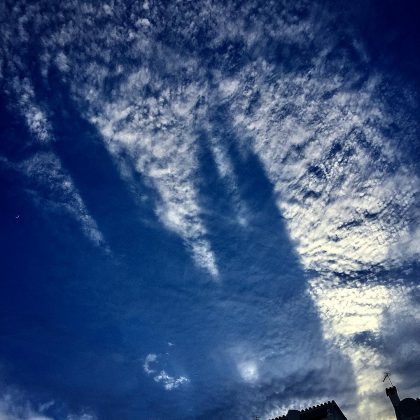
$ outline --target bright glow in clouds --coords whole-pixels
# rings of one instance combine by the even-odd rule
[[[252,361],[244,361],[246,362],[242,362],[238,365],[238,369],[242,378],[246,381],[249,382],[253,382],[257,380],[258,378],[258,372],[256,363]]]
[[[330,287],[330,281],[322,284],[313,284],[312,290],[315,295],[314,299],[318,306],[324,323],[324,333],[326,338],[333,341],[349,357],[352,362],[358,386],[359,400],[359,416],[370,419],[382,413],[383,418],[393,418],[384,413],[378,398],[367,399],[367,395],[378,395],[378,383],[384,370],[388,370],[390,361],[376,351],[369,342],[369,338],[374,340],[379,338],[382,329],[387,328],[383,325],[388,321],[383,316],[391,317],[397,320],[396,328],[403,326],[405,318],[417,313],[407,297],[412,290],[402,287],[390,289],[382,285],[355,285],[337,288]],[[410,350],[420,354],[420,348],[414,342]],[[367,337],[368,341],[355,341],[360,334]]]

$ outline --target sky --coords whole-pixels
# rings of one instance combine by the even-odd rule
[[[333,399],[350,419],[392,420],[393,409],[385,394],[384,372],[388,370],[402,397],[420,397],[420,126],[420,7],[416,1],[372,0],[341,1],[237,0],[154,1],[6,0],[0,3],[0,420],[250,419],[258,415],[262,420]]]

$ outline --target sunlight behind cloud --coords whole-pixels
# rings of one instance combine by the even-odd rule
[[[239,362],[238,369],[239,371],[241,376],[245,381],[249,382],[253,382],[257,380],[258,380],[258,371],[256,363],[253,361],[245,361],[240,363]]]

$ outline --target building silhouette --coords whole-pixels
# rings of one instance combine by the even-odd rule
[[[270,420],[347,420],[347,419],[335,401],[334,400],[302,410],[289,410],[287,414],[283,416],[277,417]]]
[[[386,394],[390,399],[395,411],[396,417],[397,420],[420,420],[420,399],[406,398],[400,401],[396,386],[391,386],[393,387],[386,388]]]

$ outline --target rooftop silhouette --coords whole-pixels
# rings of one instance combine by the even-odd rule
[[[333,400],[311,407],[301,410],[289,410],[287,414],[283,416],[277,417],[271,420],[347,420],[347,419],[335,401]]]
[[[407,398],[400,400],[396,386],[391,386],[393,387],[386,388],[386,394],[390,399],[395,411],[396,417],[397,420],[420,420],[420,399]]]

